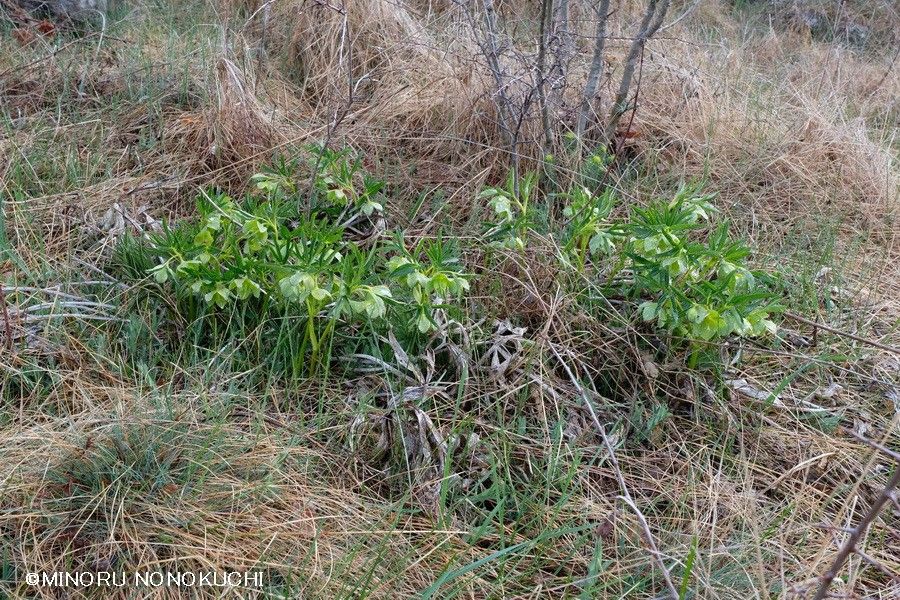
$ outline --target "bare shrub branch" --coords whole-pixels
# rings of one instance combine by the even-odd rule
[[[857,526],[850,531],[846,541],[837,554],[833,563],[821,578],[820,585],[812,600],[823,600],[827,596],[829,587],[850,555],[855,552],[867,559],[856,547],[871,524],[877,517],[887,502],[893,499],[893,491],[900,483],[900,461],[897,461],[893,475],[882,490],[868,511]],[[888,454],[893,458],[893,453]]]
[[[542,8],[539,37],[539,44],[535,78],[538,91],[545,147],[549,148],[552,144],[552,136],[546,90],[546,61],[549,42],[549,34],[553,10],[553,0],[542,0]]]
[[[595,96],[598,87],[603,64],[603,58],[606,36],[606,25],[608,20],[610,0],[600,0],[599,5],[596,9],[597,21],[593,53],[588,76],[579,106],[576,127],[576,136],[580,141],[583,137],[589,114],[591,100]]]
[[[606,140],[612,139],[619,121],[628,108],[627,100],[635,70],[640,56],[646,41],[652,37],[660,28],[670,5],[670,0],[664,0],[660,3],[656,0],[650,0],[640,26],[638,33],[633,40],[627,57],[625,66],[609,120],[606,127]]]
[[[500,134],[510,154],[511,160],[511,170],[516,178],[518,171],[517,141],[513,125],[514,121],[511,101],[508,94],[508,77],[501,64],[500,58],[502,51],[499,36],[496,11],[492,0],[483,0],[484,16],[483,20],[484,28],[478,27],[472,12],[471,3],[467,2],[464,11],[469,21],[478,44],[486,60],[496,88],[494,100],[498,113]]]

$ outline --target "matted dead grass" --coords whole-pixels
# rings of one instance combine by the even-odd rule
[[[115,204],[161,217],[187,214],[198,186],[217,185],[240,194],[249,174],[278,154],[330,135],[331,144],[351,143],[400,190],[391,208],[402,212],[420,190],[441,186],[449,197],[442,213],[421,216],[412,230],[430,236],[447,222],[459,227],[475,218],[474,189],[504,177],[509,155],[502,146],[492,81],[456,2],[353,0],[342,13],[326,2],[292,0],[272,3],[216,2],[217,32],[188,51],[151,28],[142,50],[150,65],[133,62],[124,50],[97,53],[91,37],[76,45],[85,68],[72,71],[73,56],[40,44],[24,48],[2,35],[2,107],[16,116],[0,138],[0,175],[9,240],[27,266],[57,275],[70,260],[100,266],[114,241],[97,222]],[[653,409],[625,401],[662,392],[674,413],[644,441],[623,448],[618,462],[675,575],[696,543],[696,597],[797,597],[826,568],[843,536],[888,478],[888,463],[869,447],[830,428],[832,417],[885,444],[897,447],[899,361],[889,354],[787,323],[784,345],[773,350],[746,346],[743,366],[729,375],[758,391],[780,390],[771,403],[733,389],[726,404],[679,365],[647,365],[633,342],[634,331],[610,332],[600,316],[566,313],[569,302],[547,284],[556,273],[541,259],[558,251],[547,245],[505,268],[501,293],[486,288],[477,299],[528,323],[528,353],[504,379],[472,381],[464,399],[483,441],[477,454],[502,456],[501,466],[532,483],[550,459],[580,465],[568,491],[574,500],[555,513],[556,487],[529,507],[547,529],[577,520],[595,527],[589,544],[572,533],[528,551],[508,573],[488,561],[455,582],[465,597],[560,597],[582,593],[597,543],[604,544],[603,598],[628,596],[635,572],[650,571],[637,521],[616,499],[620,490],[572,385],[549,358],[548,343],[603,358],[577,367],[582,373],[634,372],[603,405],[605,421],[620,423],[613,434],[629,441]],[[298,430],[290,419],[301,407],[258,420],[239,411],[210,417],[206,408],[232,398],[195,382],[170,398],[177,414],[166,413],[153,395],[124,382],[79,341],[62,339],[29,356],[2,357],[6,393],[17,398],[0,425],[0,497],[1,559],[22,568],[176,565],[182,569],[258,567],[298,576],[301,595],[328,597],[350,594],[360,572],[372,572],[366,589],[375,597],[416,597],[448,567],[485,559],[493,552],[469,543],[475,518],[441,522],[429,511],[434,498],[396,496],[378,486],[385,473],[348,452],[347,429],[354,415],[335,391],[334,446],[325,447],[319,432]],[[679,178],[706,177],[737,226],[775,259],[794,230],[817,227],[821,218],[838,219],[838,248],[855,252],[840,283],[817,281],[846,328],[896,346],[899,287],[897,232],[900,71],[887,51],[861,52],[812,40],[802,32],[768,31],[746,34],[721,2],[702,2],[696,13],[647,46],[637,108],[623,156],[650,172],[638,187],[618,181],[625,202],[641,202]],[[834,589],[838,597],[895,598],[900,591],[886,574],[856,557]],[[576,11],[581,46],[553,118],[570,127],[585,67],[591,15]],[[900,572],[895,509],[890,506],[867,540],[865,552],[891,571]],[[638,5],[626,1],[612,26],[607,70],[618,74]],[[540,127],[535,111],[523,121],[521,151],[529,167],[540,156]],[[533,7],[502,1],[500,11],[516,34],[527,31]],[[128,95],[128,74],[147,68],[149,96]],[[520,395],[526,399],[527,435],[513,432]],[[106,168],[67,175],[60,164],[103,163]],[[436,426],[450,428],[450,404],[435,406]],[[41,370],[52,372],[48,389],[25,386]],[[612,89],[605,83],[596,110],[607,111]],[[153,17],[147,9],[133,16],[138,31]],[[127,94],[114,114],[104,102],[118,94]],[[484,547],[501,538],[508,524],[485,536]],[[485,466],[474,453],[466,468],[476,473]],[[513,439],[509,455],[497,449],[505,435]],[[73,116],[57,119],[60,96]],[[563,434],[552,430],[556,418],[567,424]],[[176,79],[162,64],[178,64]],[[530,541],[519,531],[510,544]]]

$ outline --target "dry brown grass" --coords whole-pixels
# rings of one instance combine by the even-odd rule
[[[646,365],[633,330],[611,331],[601,315],[584,314],[554,287],[553,242],[546,240],[498,269],[499,291],[486,284],[473,300],[529,325],[527,348],[504,379],[473,375],[463,398],[468,420],[483,439],[462,476],[482,472],[487,460],[533,495],[517,515],[530,529],[516,530],[514,517],[492,523],[477,545],[469,542],[484,514],[471,505],[439,524],[421,496],[399,494],[398,477],[347,453],[346,430],[353,416],[345,389],[328,393],[331,418],[321,430],[303,429],[297,422],[314,416],[315,390],[226,411],[235,399],[222,381],[211,387],[200,376],[163,391],[131,380],[90,343],[59,335],[55,324],[32,334],[46,343],[32,353],[0,354],[4,397],[0,452],[0,562],[24,569],[96,568],[114,559],[131,569],[166,563],[184,570],[260,567],[298,577],[303,596],[348,597],[357,583],[375,597],[415,597],[446,569],[490,556],[501,538],[512,545],[576,521],[597,527],[588,540],[569,533],[524,551],[511,566],[489,562],[456,581],[465,597],[560,597],[580,594],[599,539],[605,544],[597,597],[654,597],[637,523],[616,499],[618,486],[577,396],[552,359],[548,344],[571,349],[579,373],[613,378],[617,398],[597,400],[622,441],[621,468],[675,576],[695,542],[699,551],[691,588],[702,598],[795,597],[825,569],[842,537],[828,526],[851,527],[887,478],[888,464],[869,447],[822,424],[831,417],[895,448],[898,439],[898,357],[820,332],[816,348],[790,344],[813,336],[786,323],[786,342],[773,350],[746,346],[742,366],[728,374],[765,391],[782,388],[772,405],[712,385],[679,364]],[[199,27],[171,34],[145,6],[124,27],[143,35],[137,58],[113,38],[98,49],[92,36],[57,54],[43,41],[23,49],[7,34],[0,35],[0,103],[13,118],[0,137],[0,188],[10,244],[32,273],[57,282],[76,259],[101,266],[112,243],[93,224],[114,203],[162,216],[185,214],[198,185],[220,185],[239,194],[249,174],[276,155],[330,134],[333,144],[352,143],[396,190],[390,209],[401,213],[419,191],[441,185],[449,199],[442,213],[421,215],[413,230],[421,235],[474,222],[474,189],[502,177],[509,159],[501,141],[492,83],[465,19],[455,2],[352,0],[343,14],[323,1],[275,1],[264,27],[259,2],[216,2],[214,34]],[[681,178],[706,176],[725,209],[772,263],[789,257],[784,270],[800,269],[795,237],[835,220],[842,279],[815,278],[811,304],[839,326],[897,346],[900,287],[897,234],[900,71],[887,47],[862,52],[813,40],[801,32],[746,28],[719,2],[702,2],[696,13],[647,46],[641,75],[640,102],[623,156],[643,173],[616,181],[626,202],[640,202]],[[897,598],[900,587],[862,559],[855,558],[834,590],[840,597]],[[868,536],[865,551],[889,570],[900,572],[894,507]],[[609,69],[618,74],[640,3],[623,2],[612,23]],[[579,55],[554,116],[563,128],[570,125],[587,58]],[[519,40],[528,40],[534,7],[504,1],[499,8]],[[520,152],[529,160],[540,155],[537,111],[525,118]],[[655,397],[666,397],[673,414],[638,442],[632,441],[653,414]],[[437,428],[454,428],[454,402],[432,408]],[[576,466],[565,485],[541,480],[559,462]],[[3,277],[23,278],[19,265],[0,264]],[[606,111],[613,91],[606,83],[597,110]],[[594,29],[586,15],[576,11],[582,34]],[[52,597],[51,590],[1,589]],[[134,475],[142,456],[151,467]]]
[[[707,172],[728,203],[740,205],[749,212],[760,211],[763,221],[786,224],[807,219],[810,215],[827,213],[850,218],[846,224],[885,236],[876,241],[890,244],[897,207],[898,182],[895,163],[897,103],[900,73],[886,61],[860,57],[841,47],[803,44],[789,35],[769,34],[736,47],[707,47],[700,60],[687,61],[687,56],[696,54],[699,48],[686,43],[658,55],[658,63],[648,73],[644,109],[635,118],[643,135],[641,151],[663,153],[666,166],[674,166],[681,172],[699,177]]]
[[[90,407],[69,412],[65,425],[59,419],[16,420],[15,433],[3,436],[3,453],[17,457],[0,471],[3,493],[0,532],[20,541],[4,559],[34,570],[61,571],[230,571],[292,572],[298,578],[292,596],[334,597],[345,591],[359,571],[373,568],[372,583],[407,597],[428,582],[441,560],[423,560],[417,570],[398,580],[389,555],[404,561],[410,549],[463,549],[451,533],[432,529],[426,521],[394,512],[391,506],[352,489],[346,476],[337,479],[329,471],[339,471],[346,458],[321,454],[306,441],[279,428],[289,426],[273,419],[274,425],[233,414],[226,427],[195,411],[199,399],[180,395],[178,416],[165,416],[153,402],[132,396],[129,390],[103,388],[82,380],[76,390],[96,395]],[[15,596],[38,593],[38,597],[55,597],[56,590],[22,587],[7,590]],[[154,597],[182,598],[188,590],[158,589]],[[102,597],[132,597],[131,587],[103,592]],[[258,597],[256,589],[229,591],[234,597]],[[378,551],[388,554],[382,564],[369,562]],[[372,552],[360,551],[361,539]],[[389,545],[381,541],[386,533],[391,536]]]

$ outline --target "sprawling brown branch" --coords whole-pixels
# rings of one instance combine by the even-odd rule
[[[893,501],[893,491],[900,483],[900,461],[896,460],[893,452],[884,453],[895,459],[896,463],[893,474],[872,505],[857,526],[850,530],[848,538],[839,551],[832,564],[821,578],[819,587],[812,600],[823,600],[828,595],[828,589],[850,555],[854,553],[862,555],[864,554],[856,548],[858,544],[871,524],[877,517],[887,502]],[[880,451],[879,444],[870,444]]]

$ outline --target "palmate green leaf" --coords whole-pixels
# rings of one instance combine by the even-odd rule
[[[301,302],[305,301],[318,286],[315,275],[305,272],[299,271],[289,276],[284,278],[279,281],[279,288],[284,298],[290,301],[296,301]]]
[[[154,267],[149,271],[153,276],[155,281],[160,284],[164,284],[169,280],[170,276],[170,271],[168,262],[161,264]]]
[[[350,305],[353,311],[361,314],[365,314],[371,318],[379,318],[385,316],[387,308],[385,300],[391,298],[392,295],[388,287],[383,285],[378,285],[374,286],[363,286],[354,291],[354,295],[360,296],[362,300],[350,300]]]
[[[691,334],[695,337],[702,340],[709,340],[719,335],[727,334],[728,326],[727,322],[718,311],[702,307],[701,311],[695,312],[693,318],[688,312],[692,322]],[[699,319],[696,315],[700,314]]]
[[[203,228],[194,238],[194,244],[207,247],[212,245],[214,240],[211,230],[207,228]]]
[[[450,290],[451,284],[451,280],[445,272],[438,272],[430,277],[430,285],[432,290],[438,294],[443,295]]]
[[[431,278],[426,275],[422,272],[417,270],[412,270],[406,277],[406,281],[408,286],[412,288],[418,286],[427,287],[431,282]]]
[[[718,339],[731,335],[759,335],[773,331],[774,324],[760,304],[771,301],[772,294],[759,284],[759,278],[744,263],[750,251],[743,243],[729,239],[726,223],[722,223],[703,239],[701,228],[717,212],[710,202],[711,196],[702,196],[689,187],[681,190],[674,200],[667,204],[655,203],[644,209],[634,208],[636,218],[622,226],[630,240],[622,250],[633,273],[636,292],[652,298],[637,308],[645,322],[655,319],[658,328],[703,341]]]
[[[363,182],[365,193],[365,195],[371,198],[380,193],[385,184],[384,182],[366,174],[363,178]]]
[[[287,197],[292,188],[285,184],[296,172],[284,164],[251,178],[255,189],[266,193],[265,199],[256,191],[235,202],[222,193],[206,192],[198,199],[199,222],[184,221],[171,228],[165,223],[162,234],[151,236],[150,249],[159,264],[147,271],[161,284],[171,282],[212,306],[220,308],[265,297],[268,301],[255,304],[249,314],[259,310],[284,312],[306,322],[301,327],[308,343],[301,345],[314,356],[336,324],[354,327],[389,317],[396,306],[398,316],[413,328],[427,333],[436,326],[436,313],[450,295],[461,295],[470,285],[459,271],[455,247],[448,242],[425,240],[410,248],[401,238],[393,248],[377,240],[371,251],[349,248],[344,222],[351,222],[354,215],[373,215],[384,210],[383,183],[363,174],[364,191],[360,196],[354,187],[359,162],[347,159],[345,154],[324,148],[314,162],[318,169],[314,184],[320,195],[309,212],[297,198]],[[343,207],[337,210],[326,202],[330,199]],[[327,309],[330,319],[317,318]],[[386,263],[381,257],[393,249]]]
[[[230,291],[222,283],[217,283],[214,289],[204,295],[205,302],[213,303],[221,309],[227,305],[232,295]]]
[[[257,298],[264,293],[259,284],[246,277],[239,277],[231,281],[231,285],[234,290],[237,297],[242,300],[245,300],[251,296]]]

